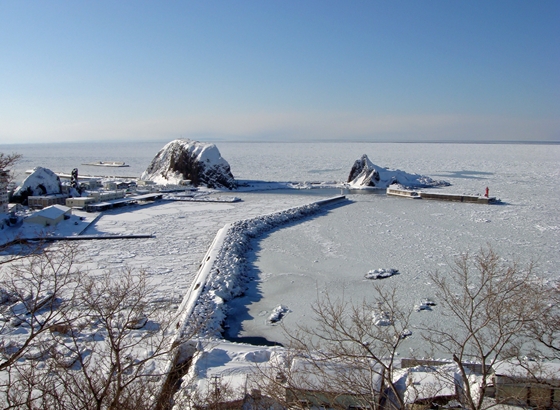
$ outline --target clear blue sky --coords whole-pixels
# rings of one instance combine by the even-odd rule
[[[237,1],[0,1],[0,143],[94,140],[167,140],[181,136],[204,140],[305,140],[322,139],[382,141],[423,140],[539,140],[560,141],[560,1],[475,1],[447,0],[381,1],[273,0]]]

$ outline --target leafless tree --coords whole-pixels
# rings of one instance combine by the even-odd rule
[[[534,280],[532,265],[522,267],[515,263],[505,264],[492,249],[483,249],[475,255],[467,253],[460,255],[447,273],[437,272],[430,275],[434,284],[439,310],[443,318],[437,325],[424,327],[423,336],[436,352],[449,355],[457,365],[461,380],[460,400],[467,409],[478,410],[486,407],[485,400],[491,368],[500,360],[509,357],[518,352],[523,331],[534,322],[538,314],[531,284]],[[473,384],[473,372],[478,374],[477,382]],[[469,364],[468,363],[477,363],[476,373]]]
[[[560,368],[558,364],[560,357],[560,283],[556,282],[551,283],[545,279],[538,281],[532,281],[529,291],[533,302],[534,318],[525,328],[519,342],[510,358],[498,364],[495,370],[495,380],[497,391],[497,398],[502,402],[527,404],[539,408],[549,408],[559,404],[553,400],[554,392],[558,387]],[[519,386],[516,390],[508,389],[507,385]],[[517,397],[510,397],[513,390],[517,393]]]
[[[557,347],[558,333],[557,288],[545,295],[534,274],[532,265],[522,266],[516,263],[506,263],[491,249],[484,249],[476,254],[462,254],[446,272],[431,273],[438,310],[442,317],[437,324],[419,326],[425,346],[422,350],[444,358],[440,360],[410,360],[425,365],[405,372],[395,360],[410,327],[411,309],[404,306],[394,290],[380,286],[374,288],[374,300],[357,305],[341,300],[332,300],[328,294],[313,307],[316,323],[313,327],[303,327],[286,333],[292,342],[282,360],[271,366],[259,366],[256,385],[268,396],[288,407],[304,407],[311,404],[340,408],[348,407],[349,401],[359,407],[403,409],[413,395],[428,404],[432,397],[436,400],[459,400],[465,408],[475,410],[490,407],[497,402],[488,399],[492,368],[503,359],[517,357],[522,350],[526,352],[532,338],[551,351]],[[402,394],[406,388],[410,397]],[[299,361],[299,367],[293,364]]]
[[[169,345],[168,338],[171,331],[171,316],[166,308],[149,302],[149,294],[152,290],[144,273],[137,274],[127,269],[121,272],[106,273],[99,277],[85,277],[82,284],[83,293],[80,297],[82,314],[86,320],[76,324],[68,331],[56,338],[57,353],[52,355],[52,362],[57,371],[53,376],[59,385],[58,391],[63,390],[67,408],[96,409],[131,409],[154,408],[158,387],[166,370],[166,359],[173,347]]]
[[[3,331],[7,337],[2,339],[17,341],[13,343],[4,343],[0,374],[0,392],[7,404],[7,408],[98,409],[153,409],[163,400],[161,395],[170,393],[161,389],[163,377],[168,370],[168,360],[184,339],[170,345],[170,335],[176,330],[171,324],[174,318],[168,306],[150,302],[150,295],[153,290],[145,273],[126,269],[94,275],[75,269],[76,248],[64,247],[58,250],[47,249],[41,254],[33,254],[14,265],[4,265],[4,272],[6,295],[19,298],[17,303],[10,299],[9,312],[10,322],[4,322]]]
[[[226,381],[216,374],[215,376],[210,376],[207,384],[200,388],[192,389],[190,395],[184,397],[185,401],[176,403],[187,407],[196,409],[215,410],[230,408],[233,402],[242,402],[243,400],[242,392],[238,392]]]
[[[17,153],[7,154],[0,152],[0,170],[5,170],[10,167],[17,163],[22,157],[22,155]]]
[[[53,329],[68,326],[72,318],[70,313],[73,309],[76,298],[75,289],[79,279],[80,273],[76,266],[77,259],[76,248],[72,246],[45,248],[42,253],[28,253],[25,258],[14,261],[10,264],[0,265],[0,298],[2,313],[2,319],[0,323],[0,333],[3,337],[0,343],[0,371],[10,367],[24,355],[31,352],[39,356],[46,345],[45,339]],[[15,334],[24,335],[16,338],[6,337]],[[18,341],[8,342],[14,339]]]
[[[560,282],[556,282],[552,286],[545,282],[537,285],[535,296],[536,305],[538,314],[535,321],[531,322],[528,327],[528,332],[527,336],[534,342],[532,355],[537,358],[552,360],[560,360]]]
[[[300,327],[298,331],[286,332],[290,340],[289,357],[283,364],[261,372],[260,388],[263,392],[288,406],[303,407],[310,404],[325,405],[334,408],[345,408],[349,406],[379,408],[382,403],[387,408],[403,408],[404,404],[393,381],[396,353],[407,335],[412,309],[406,308],[399,302],[396,290],[374,285],[374,301],[364,301],[358,305],[342,300],[334,300],[327,294],[318,300],[317,304],[312,308],[315,316],[316,325],[312,327]],[[388,397],[382,394],[386,388],[389,392]]]
[[[0,189],[5,189],[8,184],[13,181],[13,175],[8,168],[12,167],[15,164],[22,158],[22,155],[17,153],[7,154],[0,152]]]

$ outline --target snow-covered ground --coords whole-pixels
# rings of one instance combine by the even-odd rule
[[[445,268],[457,253],[491,244],[503,257],[524,262],[536,260],[539,274],[552,278],[558,277],[560,224],[557,207],[560,202],[560,192],[553,188],[560,178],[560,145],[508,145],[323,143],[281,144],[222,143],[217,145],[238,179],[274,181],[345,181],[354,161],[365,153],[377,164],[452,182],[452,186],[439,189],[444,192],[465,193],[482,193],[487,185],[491,195],[502,199],[506,205],[490,206],[442,202],[414,201],[377,195],[348,195],[354,203],[332,211],[329,215],[298,223],[268,235],[255,243],[254,274],[258,279],[259,301],[251,300],[250,306],[234,308],[249,311],[254,323],[245,322],[237,337],[257,335],[276,340],[281,337],[279,328],[266,325],[266,313],[283,304],[293,311],[286,316],[286,322],[308,315],[309,307],[301,304],[300,300],[315,300],[319,291],[330,284],[341,285],[347,297],[360,298],[367,295],[368,281],[363,276],[370,270],[380,268],[397,268],[400,274],[385,280],[399,285],[414,283],[414,292],[406,294],[413,306],[430,295],[426,272]],[[88,267],[93,270],[116,269],[125,265],[145,269],[159,285],[153,298],[179,302],[188,288],[206,251],[217,231],[227,223],[309,203],[315,195],[330,196],[336,192],[324,190],[299,190],[235,193],[243,201],[236,203],[198,203],[168,202],[156,205],[108,211],[83,233],[147,233],[156,235],[153,239],[90,241],[80,244],[90,260]],[[141,170],[148,164],[127,156],[124,160],[132,166],[125,171]],[[156,155],[139,150],[137,157]],[[103,154],[92,152],[93,159],[105,158]],[[77,164],[90,161],[88,157],[79,157]],[[28,163],[25,168],[44,164]]]
[[[310,307],[325,290],[343,292],[345,297],[360,300],[370,295],[371,282],[363,276],[372,269],[395,268],[399,273],[380,281],[397,286],[405,304],[414,306],[433,296],[427,274],[435,269],[444,270],[458,253],[490,245],[505,259],[526,263],[532,260],[537,263],[537,274],[552,280],[559,278],[560,218],[558,211],[560,192],[556,188],[560,175],[560,145],[378,144],[342,144],[330,143],[288,144],[248,144],[222,143],[217,145],[237,179],[273,181],[345,181],[354,161],[365,153],[377,164],[451,182],[452,186],[439,189],[451,193],[482,193],[488,185],[491,196],[502,198],[503,205],[485,205],[391,198],[377,194],[349,194],[352,203],[331,210],[327,213],[274,230],[253,242],[251,275],[255,279],[245,297],[231,303],[229,337],[260,338],[282,342],[282,328],[270,323],[269,319],[275,308],[284,306],[283,323],[288,327],[311,322]],[[158,286],[151,296],[154,300],[171,301],[176,308],[187,291],[207,250],[219,229],[229,223],[313,202],[317,196],[333,196],[332,190],[311,190],[255,192],[235,192],[242,202],[226,203],[166,202],[142,207],[118,209],[106,212],[83,233],[89,234],[104,233],[155,234],[153,239],[90,241],[80,244],[89,261],[86,267],[94,271],[117,270],[125,265],[146,270]],[[438,306],[430,311],[415,312],[418,318],[432,317],[435,325]],[[125,158],[115,158],[132,164],[128,172],[140,167],[139,162]],[[417,343],[414,334],[406,340],[406,348],[414,348]],[[92,160],[107,159],[97,153]],[[89,158],[83,156],[78,162],[87,162]]]
[[[100,241],[90,241],[80,244],[84,254],[90,261],[88,268],[93,271],[116,270],[125,266],[146,270],[156,287],[152,297],[156,300],[171,302],[177,306],[184,296],[196,273],[203,257],[219,229],[227,223],[304,204],[310,201],[306,198],[292,195],[270,202],[264,194],[235,194],[244,200],[240,203],[204,203],[177,201],[173,202],[163,202],[134,209],[128,207],[105,212],[99,220],[84,231],[84,234],[154,234],[154,239],[124,239]]]

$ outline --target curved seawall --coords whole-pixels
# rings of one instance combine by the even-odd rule
[[[246,283],[246,254],[250,247],[251,240],[277,227],[306,217],[315,214],[323,207],[346,199],[344,195],[313,202],[306,205],[227,224],[219,230],[210,247],[206,253],[195,278],[178,309],[178,339],[194,333],[207,337],[218,336],[222,330],[221,325],[225,317],[225,303],[244,292]]]
[[[279,226],[313,215],[326,206],[343,201],[347,198],[342,195],[313,202],[306,205],[227,224],[219,230],[206,253],[193,282],[184,297],[177,311],[177,330],[171,341],[169,346],[178,346],[186,341],[201,338],[219,337],[222,330],[221,326],[226,316],[226,303],[233,298],[242,294],[245,290],[247,265],[245,256],[250,247],[251,240]],[[163,382],[162,389],[166,390],[172,382],[170,375],[175,374],[174,369],[189,359],[196,350],[195,343],[189,344],[174,350],[165,369],[166,378]]]

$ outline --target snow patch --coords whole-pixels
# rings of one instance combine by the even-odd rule
[[[382,310],[380,310],[372,312],[372,321],[375,326],[389,326],[393,324],[393,321],[388,312],[386,312]]]
[[[431,311],[433,306],[436,306],[436,303],[430,299],[423,299],[419,304],[415,306],[415,310],[418,312],[424,310],[426,310]]]

